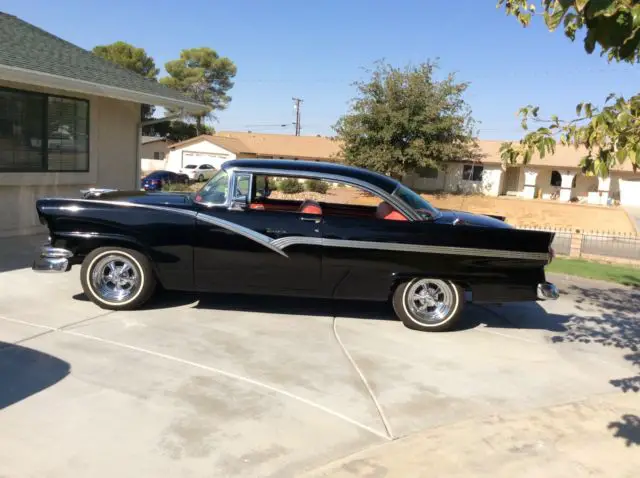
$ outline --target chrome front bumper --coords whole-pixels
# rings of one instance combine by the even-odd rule
[[[67,272],[70,268],[69,263],[69,259],[73,256],[72,252],[65,249],[51,247],[50,245],[46,245],[40,248],[39,256],[33,261],[32,270],[39,272]]]
[[[559,295],[559,291],[555,285],[549,282],[546,282],[538,284],[537,289],[537,295],[538,299],[543,300],[554,300],[558,299]]]

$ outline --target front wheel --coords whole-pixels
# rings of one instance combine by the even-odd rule
[[[94,250],[84,259],[81,270],[81,282],[85,295],[93,302],[102,308],[112,310],[127,310],[139,308],[152,296],[156,286],[156,280],[149,260],[144,255],[137,251],[118,247],[102,247]]]
[[[459,320],[463,308],[464,298],[464,289],[450,281],[430,278],[416,278],[397,287],[394,292],[392,301],[395,312],[407,328],[422,331],[446,331],[454,327]]]

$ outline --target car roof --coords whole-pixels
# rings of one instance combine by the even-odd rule
[[[393,192],[399,184],[397,181],[387,176],[364,169],[340,164],[318,161],[289,160],[279,159],[244,159],[243,158],[228,161],[222,164],[222,169],[235,168],[258,169],[267,169],[279,171],[300,171],[314,173],[318,173],[319,176],[328,175],[344,176],[345,177],[355,179],[369,183],[389,193]]]

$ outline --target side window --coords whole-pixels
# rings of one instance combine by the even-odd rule
[[[235,177],[235,182],[233,198],[235,200],[243,198],[249,198],[251,182],[251,174],[237,174]]]
[[[292,177],[264,176],[255,176],[254,190],[250,208],[256,210],[266,210],[284,212],[304,212],[326,216],[345,217],[354,217],[376,219],[406,220],[406,218],[381,198],[361,188],[343,183],[317,179]]]

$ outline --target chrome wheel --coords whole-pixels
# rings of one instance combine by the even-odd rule
[[[91,285],[96,294],[102,299],[109,302],[117,303],[126,301],[138,293],[141,283],[141,275],[136,266],[131,260],[123,256],[111,254],[100,259],[95,265],[91,274]]]
[[[405,293],[404,301],[407,311],[416,322],[426,325],[432,325],[437,324],[447,319],[456,305],[457,299],[456,293],[450,285],[443,281],[438,279],[419,279],[410,284]]]

